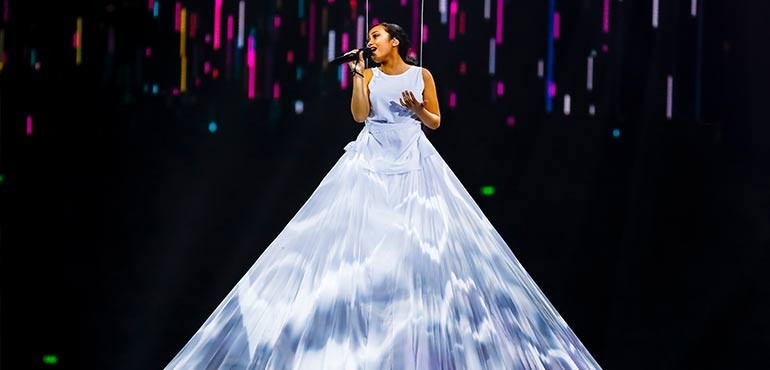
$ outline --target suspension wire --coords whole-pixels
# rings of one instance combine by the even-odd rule
[[[366,47],[366,40],[368,40],[369,36],[369,26],[369,0],[366,0],[365,7],[365,14],[366,12],[365,21],[365,26],[364,30],[366,33],[366,35],[364,39],[365,41],[365,45],[360,46],[363,47],[361,48]],[[364,67],[368,69],[369,67],[369,58],[365,58],[365,65]]]

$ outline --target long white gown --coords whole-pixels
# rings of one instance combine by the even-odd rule
[[[308,200],[165,369],[409,370],[414,369],[601,369],[514,256],[507,245],[424,134],[415,115],[399,104],[400,91],[410,90],[421,100],[424,87],[421,68],[413,66],[401,75],[387,75],[374,67],[370,90],[371,113],[356,140],[345,146],[345,151]]]

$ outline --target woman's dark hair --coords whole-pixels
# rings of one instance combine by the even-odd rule
[[[379,26],[383,26],[392,39],[398,39],[399,43],[398,48],[399,54],[407,64],[418,65],[418,61],[414,58],[407,55],[412,45],[411,41],[408,36],[405,30],[397,24],[393,23],[380,22],[369,29]],[[372,60],[371,62],[376,66],[380,65]]]

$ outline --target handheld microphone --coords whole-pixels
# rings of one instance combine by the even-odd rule
[[[364,58],[370,58],[373,52],[370,48],[363,48],[358,51],[358,53],[354,53],[340,56],[330,61],[331,64],[340,64],[350,62],[358,59],[358,54],[363,52]]]

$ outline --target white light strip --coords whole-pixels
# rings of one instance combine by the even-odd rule
[[[666,118],[670,120],[671,118],[672,120],[673,106],[673,78],[670,74],[667,78],[667,95],[666,114]]]
[[[593,90],[593,86],[594,64],[594,59],[593,55],[588,57],[587,66],[587,88],[588,92]]]
[[[237,42],[237,46],[240,50],[244,45],[244,40],[245,18],[245,1],[239,1],[238,35]]]
[[[494,38],[490,38],[489,43],[489,72],[490,76],[494,76],[496,72],[496,39]]]
[[[330,30],[328,34],[328,61],[334,60],[335,56],[335,47],[336,33],[334,30]]]

